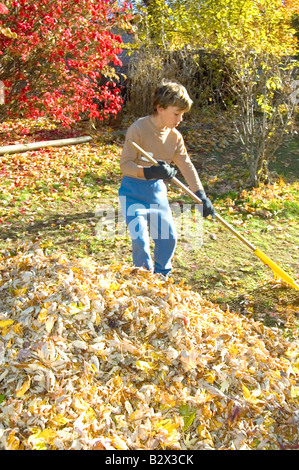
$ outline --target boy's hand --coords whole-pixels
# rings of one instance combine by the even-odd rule
[[[176,169],[167,164],[165,161],[158,160],[158,166],[144,167],[144,175],[145,179],[149,180],[152,179],[165,179],[165,180],[173,178],[176,174],[177,173]]]
[[[210,200],[206,195],[205,191],[203,190],[198,190],[195,194],[198,198],[202,200],[203,206],[203,217],[207,218],[210,214],[214,219],[215,215],[215,210]]]

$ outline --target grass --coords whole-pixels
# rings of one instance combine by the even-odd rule
[[[27,241],[37,242],[49,254],[59,250],[74,258],[91,257],[99,263],[132,262],[130,240],[118,216],[118,189],[120,182],[119,159],[125,131],[125,125],[123,129],[106,128],[94,133],[92,143],[3,156],[0,165],[1,176],[0,253],[3,259],[22,250]],[[191,157],[219,214],[295,279],[299,279],[299,258],[298,235],[299,193],[298,134],[277,152],[276,159],[271,165],[273,180],[271,185],[251,190],[246,184],[248,175],[241,158],[237,143],[232,140],[229,129],[224,121],[203,120],[199,123],[186,123],[182,129]],[[173,261],[173,277],[175,281],[183,281],[193,289],[220,306],[258,319],[269,325],[284,328],[287,335],[295,337],[298,333],[299,292],[275,281],[272,272],[232,234],[219,223],[211,220],[199,221],[194,212],[184,223]],[[11,122],[4,124],[0,138],[1,146],[16,143],[70,137],[69,133],[46,122]],[[190,198],[171,185],[168,191],[170,203],[179,209],[192,202]],[[100,217],[108,208],[115,217],[119,234],[109,233],[109,219]],[[72,131],[72,135],[84,135],[86,131],[83,124]]]

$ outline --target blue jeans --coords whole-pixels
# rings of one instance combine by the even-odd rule
[[[166,275],[171,271],[172,267],[171,260],[175,250],[177,239],[176,231],[170,207],[168,202],[166,186],[162,180],[143,180],[126,176],[123,177],[119,191],[119,197],[122,210],[132,241],[132,252],[134,265],[138,267],[143,267],[149,270]],[[150,251],[150,237],[154,242],[154,261],[153,263]]]

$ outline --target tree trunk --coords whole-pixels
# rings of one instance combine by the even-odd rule
[[[20,153],[34,150],[46,147],[58,147],[62,146],[80,144],[89,142],[92,138],[89,136],[83,136],[83,137],[63,139],[37,142],[26,144],[9,145],[9,146],[0,147],[0,155],[9,154]]]

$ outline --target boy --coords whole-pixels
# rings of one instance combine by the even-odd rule
[[[170,207],[168,202],[166,184],[162,181],[175,177],[176,171],[170,164],[175,163],[180,170],[191,190],[203,201],[203,217],[214,216],[215,212],[212,203],[206,195],[198,175],[187,153],[182,136],[176,128],[182,120],[184,113],[189,111],[193,103],[184,87],[180,84],[174,81],[163,80],[156,90],[153,99],[153,110],[151,115],[139,119],[130,126],[127,133],[120,161],[120,167],[122,174],[122,179],[119,194],[122,211],[132,239],[132,246],[133,264],[138,267],[143,267],[167,277],[172,268],[171,262],[174,252],[177,240],[175,227]],[[129,140],[133,141],[159,161],[159,166],[153,166],[130,144]],[[154,261],[152,261],[150,250],[150,235],[154,242]]]

